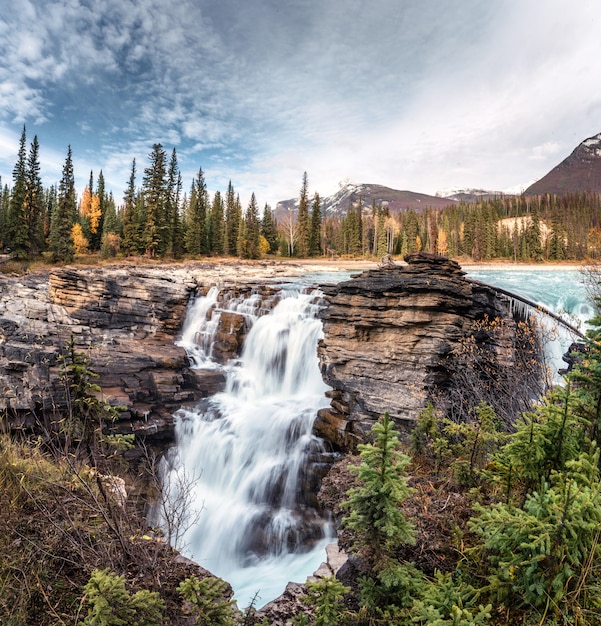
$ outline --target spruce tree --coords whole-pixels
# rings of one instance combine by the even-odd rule
[[[311,233],[309,211],[308,184],[307,172],[304,172],[302,185],[300,191],[299,204],[297,216],[297,255],[302,258],[309,256],[310,248],[310,239]]]
[[[18,257],[23,258],[27,256],[29,251],[28,230],[28,225],[26,212],[27,184],[26,141],[26,131],[24,126],[21,136],[18,155],[18,159],[13,170],[13,187],[9,207],[8,217],[7,242],[8,245]]]
[[[173,148],[168,171],[167,186],[167,196],[165,208],[165,236],[166,240],[165,245],[166,252],[170,253],[177,257],[181,253],[183,246],[179,209],[182,182],[177,159],[176,149]]]
[[[98,250],[101,244],[103,235],[105,231],[104,226],[104,222],[108,209],[109,197],[106,191],[104,176],[101,169],[98,176],[96,191],[95,194],[98,199],[98,207],[99,215],[97,228],[95,233],[91,234],[90,245],[92,250]]]
[[[192,182],[188,207],[186,226],[186,248],[188,252],[193,255],[206,255],[209,251],[207,226],[208,204],[208,196],[202,168],[200,168],[196,177]]]
[[[59,186],[57,204],[52,216],[50,235],[50,248],[54,262],[72,262],[75,252],[71,231],[77,220],[77,208],[71,146],[69,146],[65,163],[63,167],[62,176]]]
[[[27,168],[26,186],[25,213],[27,223],[28,239],[28,251],[30,255],[37,255],[43,250],[45,245],[44,236],[44,215],[45,211],[44,192],[40,174],[39,151],[39,143],[36,135],[33,140],[28,157]]]
[[[166,219],[165,213],[167,204],[167,175],[166,154],[161,144],[157,143],[153,145],[152,151],[149,156],[150,165],[144,170],[142,191],[145,213],[144,227],[142,237],[145,253],[149,256],[161,255],[165,254],[168,244],[169,225]]]
[[[2,186],[1,177],[0,178],[0,247],[7,246],[8,225],[8,221],[9,215],[8,210],[10,199],[10,193],[7,185]]]
[[[311,211],[309,246],[309,256],[319,256],[321,252],[321,239],[322,225],[321,202],[319,194],[316,192],[313,199]]]
[[[210,212],[209,227],[209,250],[211,254],[222,255],[225,250],[224,242],[225,232],[225,221],[223,201],[220,192],[216,190]]]
[[[238,233],[240,225],[241,215],[241,209],[239,201],[236,196],[232,184],[230,180],[226,196],[225,219],[225,253],[229,255],[237,255],[238,245]]]
[[[272,210],[267,203],[264,208],[261,224],[261,234],[267,241],[270,247],[269,252],[272,254],[276,253],[278,249],[278,243],[277,230]]]
[[[134,158],[132,165],[128,186],[124,193],[124,204],[122,212],[122,227],[123,231],[122,244],[122,249],[126,255],[137,254],[138,242],[136,227],[136,219],[135,215],[136,209],[136,192],[135,188],[136,168],[136,162]]]
[[[405,470],[411,459],[399,451],[400,443],[391,418],[387,411],[373,427],[372,432],[375,442],[358,445],[362,462],[358,468],[350,468],[358,473],[359,485],[348,491],[348,501],[343,505],[350,512],[343,522],[344,526],[353,532],[353,550],[368,560],[372,568],[379,570],[386,566],[387,557],[401,544],[410,544],[414,542],[415,531],[400,509],[400,505],[413,491],[408,487]]]
[[[244,217],[244,231],[242,251],[241,257],[249,259],[256,259],[260,258],[260,247],[259,243],[260,235],[260,224],[258,214],[258,209],[256,201],[255,194],[253,193]]]

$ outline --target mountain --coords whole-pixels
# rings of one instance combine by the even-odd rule
[[[408,209],[412,209],[416,211],[422,211],[428,208],[442,208],[456,203],[456,200],[404,190],[397,190],[375,184],[361,184],[347,183],[342,185],[339,191],[328,197],[320,199],[327,215],[342,215],[346,214],[350,206],[356,206],[360,199],[365,208],[370,208],[374,201],[376,205],[388,207],[391,212],[397,212]],[[298,207],[299,199],[295,198],[278,202],[275,211],[276,220],[291,210],[295,211]]]
[[[601,133],[583,141],[569,156],[547,174],[525,190],[525,194],[530,195],[549,194],[562,194],[588,191],[601,192]]]

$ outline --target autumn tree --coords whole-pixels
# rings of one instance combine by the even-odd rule
[[[80,222],[83,236],[91,243],[93,237],[96,242],[101,234],[100,228],[101,216],[100,200],[99,196],[92,191],[93,187],[93,176],[90,172],[90,181],[89,185],[85,187],[80,201],[79,208]]]

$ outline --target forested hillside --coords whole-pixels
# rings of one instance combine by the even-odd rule
[[[386,203],[366,205],[360,197],[343,213],[326,213],[319,193],[310,194],[307,173],[302,178],[298,205],[276,220],[272,209],[266,204],[261,211],[254,193],[244,208],[231,182],[226,190],[209,194],[201,167],[187,187],[179,170],[176,149],[169,155],[161,144],[155,144],[141,173],[134,159],[128,181],[124,181],[123,198],[116,198],[106,188],[102,171],[95,177],[91,171],[89,181],[79,199],[75,189],[73,156],[69,147],[58,187],[42,186],[38,140],[35,136],[28,149],[24,128],[10,185],[0,183],[0,246],[20,258],[34,258],[43,254],[55,262],[70,262],[76,254],[97,253],[107,257],[145,255],[152,257],[174,258],[228,255],[251,259],[276,254],[289,257],[350,256],[382,257],[385,253],[402,255],[421,250],[477,261],[503,259],[528,262],[597,259],[601,242],[601,194],[588,192],[538,196],[501,196],[468,203],[451,202],[447,208],[391,211]]]

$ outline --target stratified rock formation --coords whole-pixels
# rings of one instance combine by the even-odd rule
[[[175,345],[191,296],[206,293],[211,285],[222,285],[224,297],[249,294],[258,279],[294,274],[296,268],[275,264],[190,264],[183,266],[113,266],[101,268],[68,267],[18,276],[0,276],[0,414],[8,416],[12,428],[31,428],[43,422],[44,417],[64,410],[65,392],[60,379],[59,355],[68,340],[73,337],[78,351],[84,353],[99,376],[95,381],[101,388],[103,396],[113,405],[123,407],[117,427],[118,432],[142,434],[159,438],[172,438],[173,413],[182,406],[219,391],[226,380],[222,371],[190,371],[185,349]],[[232,314],[221,319],[214,353],[223,361],[238,356],[244,339],[243,316]]]
[[[470,336],[486,346],[497,367],[513,368],[516,348],[516,325],[507,300],[498,297],[494,289],[469,280],[456,262],[437,255],[416,253],[406,257],[407,266],[391,265],[366,272],[355,278],[325,290],[329,305],[323,314],[324,337],[318,349],[324,381],[331,386],[331,407],[320,411],[315,427],[316,432],[342,450],[351,450],[364,439],[376,419],[387,410],[399,424],[411,424],[428,400],[442,390],[448,391],[455,384],[452,354],[459,343]],[[480,321],[495,318],[504,319],[503,332],[488,333]]]

